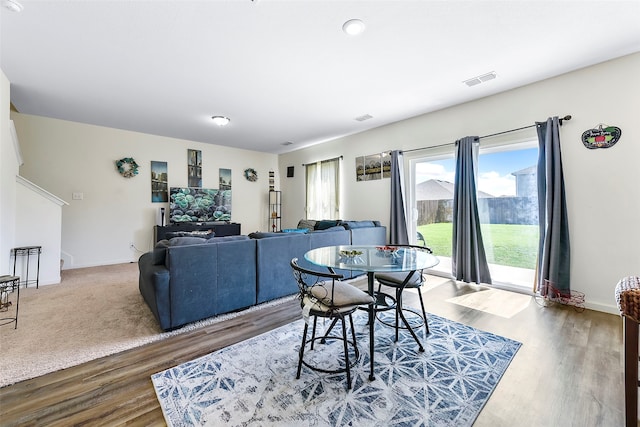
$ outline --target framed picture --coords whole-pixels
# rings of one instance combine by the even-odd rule
[[[219,190],[231,190],[232,185],[231,174],[231,169],[226,169],[220,168],[219,171]]]
[[[201,150],[196,150],[188,149],[188,187],[201,188],[202,186],[202,155]]]
[[[168,202],[168,181],[167,162],[155,161],[151,161],[151,192],[152,196],[150,200],[154,203],[159,202]]]

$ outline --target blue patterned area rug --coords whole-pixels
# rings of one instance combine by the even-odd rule
[[[360,312],[353,315],[361,359],[352,369],[353,387],[347,392],[345,374],[322,374],[303,367],[300,380],[296,380],[297,359],[303,328],[302,319],[256,337],[153,375],[152,380],[168,426],[368,426],[471,426],[475,420],[521,345],[515,341],[433,315],[429,315],[430,334],[425,337],[424,326],[418,331],[426,351],[419,353],[415,342],[406,331],[401,331],[399,341],[394,343],[394,330],[376,321],[375,381],[369,381],[368,330],[366,313]],[[330,340],[304,355],[328,364],[342,355],[342,343]]]

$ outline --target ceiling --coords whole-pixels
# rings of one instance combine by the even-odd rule
[[[0,66],[11,83],[11,101],[18,112],[275,154],[291,151],[493,94],[635,52],[640,51],[640,1],[397,1],[224,0],[192,1],[13,0],[22,3],[23,11],[16,13],[1,7]],[[348,36],[341,30],[344,22],[355,17],[367,25],[362,35]],[[469,87],[464,80],[495,71],[497,78]],[[214,115],[228,116],[232,121],[224,128],[211,123]]]

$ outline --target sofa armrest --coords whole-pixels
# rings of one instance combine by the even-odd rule
[[[162,264],[158,265],[154,263],[153,253],[149,252],[142,255],[138,261],[139,271],[139,291],[163,330],[171,329],[171,320],[169,314],[169,270]]]

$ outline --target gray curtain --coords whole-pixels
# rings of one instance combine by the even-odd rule
[[[570,251],[569,232],[560,146],[559,125],[559,117],[553,117],[544,122],[536,123],[539,145],[539,154],[537,170],[540,238],[539,243],[537,278],[538,291],[543,295],[559,296],[548,288],[547,283],[551,285],[562,294],[566,296],[570,294]]]
[[[395,150],[391,152],[391,195],[390,230],[390,243],[396,245],[409,244],[406,215],[405,210],[403,160],[403,156],[401,151]]]
[[[476,178],[479,138],[475,137],[466,137],[456,141],[456,166],[454,186],[453,213],[452,273],[456,280],[471,282],[491,284],[491,278],[484,249],[480,225],[478,210],[476,184]]]

